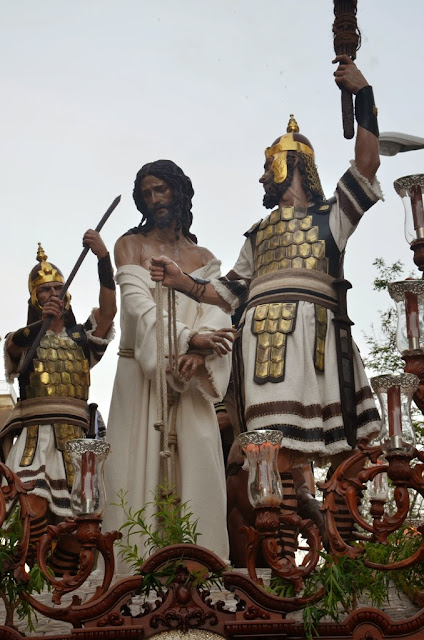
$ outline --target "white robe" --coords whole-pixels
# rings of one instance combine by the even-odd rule
[[[122,353],[134,353],[134,357],[119,357],[112,398],[106,439],[111,443],[111,452],[105,471],[107,502],[103,526],[104,532],[117,529],[124,523],[124,515],[119,507],[109,504],[116,501],[116,492],[121,489],[127,490],[127,503],[136,511],[152,500],[155,489],[161,483],[160,434],[154,427],[156,419],[156,305],[154,299],[154,284],[147,269],[134,265],[126,265],[118,269],[116,276],[121,292],[121,334],[120,349]],[[226,500],[225,475],[219,429],[213,403],[221,399],[227,388],[231,365],[231,356],[207,355],[205,364],[187,384],[167,373],[167,382],[180,393],[176,424],[178,455],[177,462],[178,484],[177,489],[182,502],[188,501],[194,519],[198,519],[199,544],[213,551],[225,561],[228,557],[228,543],[226,525]],[[231,318],[217,307],[197,303],[184,295],[176,293],[178,352],[183,355],[187,350],[189,339],[194,333],[231,326]],[[215,259],[194,273],[201,278],[218,277],[220,263]],[[117,573],[129,573],[129,566],[118,560]],[[147,551],[134,536],[131,543],[138,543],[141,556]],[[165,339],[165,354],[169,352]]]

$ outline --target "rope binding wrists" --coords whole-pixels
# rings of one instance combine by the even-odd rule
[[[210,283],[210,280],[201,278],[184,272],[183,273],[187,276],[194,282],[189,292],[185,292],[186,295],[197,302],[201,302],[205,294],[206,290],[206,285]]]

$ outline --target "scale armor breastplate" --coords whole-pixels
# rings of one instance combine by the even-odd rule
[[[321,272],[336,278],[339,274],[341,256],[329,227],[329,215],[332,203],[306,208],[285,207],[276,210],[260,223],[252,240],[254,255],[254,270],[252,279],[284,269],[306,269]],[[257,339],[254,381],[259,384],[270,382],[278,383],[284,380],[286,360],[286,344],[287,336],[294,331],[297,312],[297,301],[295,295],[293,301],[266,303],[257,305],[253,314],[251,330]],[[317,371],[323,372],[325,368],[325,340],[327,329],[327,309],[315,303],[315,344],[314,363]]]
[[[33,369],[21,383],[21,399],[28,398],[53,397],[60,396],[88,400],[90,381],[90,369],[88,357],[83,348],[86,342],[86,337],[80,326],[75,326],[69,332],[74,336],[75,340],[69,335],[60,335],[48,333],[42,338],[33,361]],[[84,437],[83,429],[78,426],[61,422],[53,424],[56,448],[62,455],[68,487],[71,491],[74,475],[74,469],[69,455],[66,450],[66,441]],[[25,445],[20,463],[22,467],[30,466],[33,462],[39,438],[39,424],[27,427]]]
[[[90,381],[89,361],[80,345],[69,336],[46,334],[42,339],[37,350],[37,354],[33,361],[33,369],[25,386],[25,394],[27,398],[61,396],[88,400]]]
[[[252,278],[284,269],[293,268],[317,270],[338,277],[338,272],[340,253],[335,243],[329,227],[329,217],[330,205],[326,204],[319,207],[300,208],[290,207],[280,208],[274,211],[260,223],[254,241],[254,272]]]

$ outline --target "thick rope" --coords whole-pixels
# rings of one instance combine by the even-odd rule
[[[178,364],[178,357],[175,351],[177,343],[176,325],[175,308],[175,290],[168,287],[168,343],[169,363],[169,367],[174,375],[177,374]]]
[[[156,337],[157,355],[156,378],[156,388],[157,392],[156,407],[156,412],[157,418],[154,425],[155,429],[161,432],[161,448],[163,445],[164,434],[167,421],[167,409],[166,376],[166,369],[164,345],[164,328],[163,305],[163,288],[161,282],[157,282],[155,291],[156,305]],[[163,473],[164,483],[168,483],[168,475],[166,465],[163,463]]]
[[[168,338],[170,359],[172,353],[172,371],[176,377],[178,374],[178,339],[177,334],[176,305],[175,290],[168,287]],[[174,393],[171,411],[171,417],[168,421],[169,432],[168,433],[168,445],[171,452],[171,470],[170,470],[173,487],[176,487],[176,462],[177,442],[176,421],[179,398],[179,394]]]
[[[169,324],[169,332],[172,326],[172,331],[174,348],[176,349],[178,344],[177,328],[176,311],[176,304],[175,289],[169,289],[169,295],[170,293],[169,301],[169,305],[168,309],[170,309],[172,314],[171,320],[172,320]],[[178,354],[176,354],[174,365],[175,363],[174,370],[175,375],[179,374],[178,373]]]
[[[176,473],[176,464],[177,442],[176,422],[178,406],[179,402],[180,394],[174,394],[173,404],[170,408],[170,416],[168,422],[169,426],[168,439],[168,446],[171,453],[170,462],[170,473],[172,485],[174,489],[174,493],[176,496],[176,484],[177,480]]]
[[[165,331],[164,320],[163,287],[161,282],[157,282],[155,291],[156,307],[156,332],[157,354],[156,380],[157,396],[157,419],[154,427],[161,432],[161,448],[160,455],[162,463],[163,483],[172,493],[176,494],[176,454],[177,446],[176,423],[176,414],[178,398],[174,399],[168,398],[168,390],[166,376],[167,364],[165,354]],[[173,321],[176,326],[175,313],[175,293],[170,298],[168,293],[168,299],[171,303],[168,310],[168,339],[169,365],[172,371],[178,366],[177,343],[172,344],[172,337],[173,333],[170,328]]]

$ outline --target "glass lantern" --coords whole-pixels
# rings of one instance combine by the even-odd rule
[[[405,238],[410,245],[414,240],[424,239],[424,212],[422,194],[424,187],[424,174],[414,174],[416,175],[405,176],[397,179],[394,183],[394,188],[396,192],[402,199],[405,211]]]
[[[104,511],[106,499],[103,471],[105,461],[110,449],[110,444],[104,441],[92,439],[76,439],[67,442],[66,449],[70,456],[75,471],[74,480],[71,495],[71,508],[75,517],[88,516],[102,517]]]
[[[249,500],[253,507],[279,507],[283,499],[283,492],[278,467],[278,455],[283,437],[282,433],[276,430],[256,430],[249,432],[243,433],[238,436],[242,448],[246,455],[249,464],[248,493]]]
[[[415,446],[415,435],[410,413],[410,407],[413,395],[418,388],[419,378],[413,374],[401,374],[399,375],[383,375],[371,378],[372,389],[377,393],[381,407],[382,417],[380,436],[381,447],[385,454],[396,452],[409,454]]]
[[[424,280],[411,280],[389,283],[388,290],[390,295],[395,302],[397,307],[398,320],[396,336],[396,342],[398,350],[402,353],[407,350],[424,350]]]

